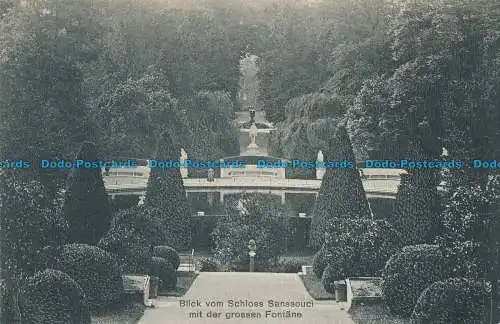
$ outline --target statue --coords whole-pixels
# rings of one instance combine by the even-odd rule
[[[250,252],[255,252],[256,250],[256,243],[254,239],[251,239],[249,242],[248,249],[249,247]]]
[[[324,158],[323,154],[321,150],[318,151],[317,160],[319,162],[324,162]]]
[[[254,258],[256,254],[256,243],[254,239],[251,239],[249,242],[248,249],[249,247],[249,255],[250,259],[249,270],[250,272],[254,272],[255,264]]]
[[[144,205],[145,197],[145,195],[140,195],[142,196],[139,196],[138,206]]]
[[[322,180],[326,171],[327,170],[323,167],[321,167],[319,166],[324,164],[324,158],[323,154],[321,150],[319,150],[317,157],[316,177],[316,178]]]
[[[249,132],[249,137],[251,142],[249,146],[249,148],[258,148],[257,144],[256,143],[256,138],[258,133],[258,129],[256,125],[254,124],[251,125]]]
[[[186,152],[182,147],[181,149],[181,155],[179,160],[180,164],[180,171],[182,178],[187,178],[188,176],[188,169],[185,167],[184,162],[184,161],[188,159],[188,157]]]
[[[255,124],[255,117],[256,111],[254,109],[250,109],[249,111],[250,117],[250,124]]]
[[[207,181],[210,182],[214,182],[214,178],[215,172],[213,168],[209,168],[207,174]]]
[[[259,148],[257,144],[256,143],[256,138],[258,134],[258,129],[254,122],[250,127],[249,132],[250,143],[248,146],[247,151],[250,153],[256,154],[259,153],[258,150]]]

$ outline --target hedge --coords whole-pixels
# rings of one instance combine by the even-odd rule
[[[359,219],[336,219],[331,221],[327,228],[328,229],[324,246],[326,262],[329,272],[326,277],[323,273],[321,279],[326,290],[333,285],[333,281],[353,277],[379,276],[381,271],[385,264],[392,254],[398,251],[400,236],[387,221],[383,220]]]
[[[176,287],[177,283],[177,275],[175,270],[172,264],[167,260],[163,258],[157,257],[152,257],[151,260],[150,271],[150,275],[158,277],[161,281],[161,288],[170,290]]]
[[[116,303],[122,298],[124,291],[120,267],[113,255],[97,247],[83,244],[70,244],[62,247],[61,251],[57,257],[53,267],[66,273],[72,277],[83,289],[87,297],[89,304],[92,309],[99,309]]]
[[[218,272],[220,267],[216,261],[210,258],[202,257],[204,258],[200,258],[198,262],[198,270],[201,272]]]
[[[170,262],[176,271],[179,268],[180,264],[180,258],[178,254],[175,249],[169,246],[155,246],[153,250],[153,256],[163,258]]]
[[[68,275],[60,271],[47,268],[44,272],[36,274],[29,282],[23,293],[23,298],[20,299],[20,305],[22,320],[22,324],[91,324],[91,319],[84,292],[80,285]]]
[[[279,263],[278,264],[276,268],[276,272],[281,273],[295,273],[295,274],[301,271],[302,265],[302,261],[298,260],[290,259],[289,260],[285,260]]]
[[[344,273],[339,272],[339,267],[332,264],[329,264],[325,269],[322,276],[321,281],[322,285],[327,293],[334,293],[334,282],[338,280],[346,278],[345,277]]]
[[[167,239],[162,229],[162,224],[158,219],[159,211],[153,208],[146,208],[143,206],[139,206],[119,211],[114,214],[112,225],[110,229],[99,242],[98,246],[103,249],[119,256],[123,272],[143,274],[148,272],[149,263],[152,256],[152,247],[163,243]]]
[[[480,323],[487,323],[489,306],[487,303],[490,294],[488,285],[483,281],[479,281],[465,278],[451,278],[444,281],[438,281],[426,288],[419,298],[411,316],[411,324],[441,323],[453,323],[457,324]]]
[[[390,258],[385,267],[382,273],[382,281],[381,286],[384,298],[387,304],[392,311],[403,316],[410,316],[414,306],[423,290],[432,283],[438,281],[443,280],[449,277],[449,272],[444,258],[438,246],[422,244],[424,245],[407,246],[403,248],[401,252],[397,253]]]
[[[153,255],[152,248],[144,246],[137,246],[135,247],[131,247],[123,251],[121,268],[123,273],[134,274],[145,274],[149,273],[150,269],[150,260]]]
[[[326,251],[324,247],[323,247],[318,251],[315,253],[313,260],[313,271],[315,275],[318,279],[321,279],[324,271],[327,265],[327,260]]]

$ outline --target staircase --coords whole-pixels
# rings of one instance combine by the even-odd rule
[[[195,272],[194,250],[192,248],[191,253],[179,253],[180,261],[180,265],[177,271],[180,272]]]

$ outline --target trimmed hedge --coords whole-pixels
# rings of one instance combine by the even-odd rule
[[[441,323],[453,323],[457,324],[480,323],[487,323],[489,309],[486,302],[489,296],[489,287],[483,282],[471,279],[463,278],[451,278],[444,281],[436,282],[426,288],[419,298],[411,316],[411,324]]]
[[[344,276],[338,272],[338,267],[335,266],[331,264],[329,264],[325,269],[321,278],[321,282],[326,292],[330,293],[334,293],[335,292],[334,285],[334,281],[339,280],[344,278]]]
[[[83,244],[70,244],[62,247],[55,263],[54,262],[53,268],[64,272],[71,276],[83,289],[87,297],[89,304],[92,309],[100,309],[114,304],[121,300],[124,291],[120,267],[113,255],[97,247]]]
[[[176,271],[171,263],[167,260],[163,258],[157,257],[152,257],[151,260],[150,271],[150,275],[158,277],[161,281],[161,289],[172,289],[176,287],[177,283],[177,276]]]
[[[382,281],[381,286],[386,303],[393,312],[405,316],[409,317],[417,300],[424,289],[434,282],[443,280],[449,277],[449,272],[444,258],[438,246],[422,244],[424,245],[407,246],[403,248],[401,252],[397,253],[390,258],[385,267],[382,273]]]
[[[216,272],[219,270],[219,266],[217,262],[214,260],[210,258],[202,257],[198,262],[199,271],[202,272]]]
[[[153,255],[152,248],[144,246],[136,246],[124,250],[122,254],[122,261],[121,268],[123,273],[134,274],[145,274],[149,273],[150,269],[150,260]]]
[[[163,258],[170,262],[176,271],[179,267],[180,263],[180,258],[178,254],[175,249],[169,246],[155,246],[153,250],[153,256]]]
[[[119,211],[114,214],[113,221],[110,229],[103,238],[99,241],[98,247],[111,253],[118,255],[123,272],[130,273],[139,273],[143,274],[149,272],[148,268],[150,259],[152,256],[152,247],[165,241],[166,237],[162,229],[162,225],[159,219],[159,211],[153,208],[146,208],[142,205],[128,209]]]
[[[22,317],[22,323],[27,324],[91,324],[91,318],[83,289],[68,275],[60,271],[47,268],[44,272],[36,274],[29,282],[20,301],[20,306]]]
[[[320,250],[316,252],[313,258],[313,271],[315,275],[318,279],[322,279],[323,273],[327,265],[327,261],[326,250],[323,246]]]
[[[279,263],[277,267],[276,272],[281,273],[297,273],[301,271],[302,266],[302,262],[299,260],[290,259]]]

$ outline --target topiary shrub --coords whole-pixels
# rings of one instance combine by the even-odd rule
[[[382,281],[381,286],[384,298],[387,304],[392,311],[403,316],[410,316],[414,306],[423,290],[432,283],[438,281],[443,280],[449,277],[449,272],[444,258],[438,245],[425,245],[405,246],[401,252],[397,253],[390,258],[382,272]]]
[[[202,258],[198,261],[198,267],[200,272],[215,272],[219,271],[219,267],[218,263],[214,260],[210,258],[204,258],[206,257]]]
[[[165,289],[172,289],[176,287],[177,283],[177,276],[176,272],[171,263],[167,260],[163,258],[157,257],[151,257],[150,274],[151,276],[155,276],[159,278],[161,282],[160,288]]]
[[[451,278],[444,281],[435,282],[424,290],[419,298],[411,316],[411,324],[442,323],[468,324],[469,323],[486,323],[488,318],[488,308],[486,304],[490,293],[489,288],[484,282],[465,278]]]
[[[338,268],[331,264],[329,264],[325,269],[321,278],[321,282],[326,292],[333,293],[335,292],[334,285],[334,281],[336,281],[344,278],[343,275],[338,272]]]
[[[97,247],[83,244],[69,244],[62,247],[54,263],[53,268],[63,271],[72,277],[83,289],[87,297],[89,304],[92,309],[97,309],[106,307],[112,305],[121,300],[124,291],[120,267],[113,255]]]
[[[335,263],[333,265],[339,273],[348,277],[355,277],[378,276],[391,256],[401,248],[400,244],[401,238],[399,233],[385,220],[360,219],[337,219],[331,221],[328,225],[325,240],[324,248],[327,256],[327,264]]]
[[[327,265],[327,260],[326,251],[324,247],[323,247],[318,251],[315,253],[313,260],[313,271],[315,275],[318,279],[321,279],[324,271]]]
[[[153,250],[153,256],[163,258],[170,262],[173,266],[176,271],[179,267],[180,263],[180,258],[178,254],[175,249],[169,246],[155,246]]]
[[[182,248],[190,245],[191,241],[191,219],[183,182],[179,168],[171,168],[169,169],[156,167],[151,169],[147,186],[145,200],[145,204],[146,208],[156,208],[160,213],[159,218],[162,223],[162,229],[168,239],[169,244],[176,248]],[[163,131],[160,137],[154,158],[157,160],[175,160],[179,158],[181,149],[174,136],[170,131]]]
[[[23,296],[20,300],[20,305],[22,320],[22,324],[43,324],[47,323],[56,324],[91,324],[91,318],[84,292],[80,285],[68,275],[60,271],[51,269],[47,269],[31,278],[27,286],[24,290]]]
[[[144,274],[149,272],[148,268],[152,255],[152,247],[165,241],[166,237],[162,229],[162,224],[159,220],[159,211],[153,208],[146,208],[143,206],[137,206],[125,210],[121,210],[115,213],[113,219],[110,230],[106,234],[99,242],[98,246],[103,249],[119,256],[121,266],[124,273],[133,273]]]
[[[121,268],[123,273],[132,274],[146,274],[150,272],[150,267],[149,269],[151,257],[153,257],[152,248],[145,246],[136,246],[125,249],[122,253],[122,261]]]
[[[99,241],[109,229],[112,218],[112,210],[109,199],[107,195],[100,168],[84,168],[74,167],[68,181],[68,185],[65,192],[63,208],[62,209],[64,215],[69,224],[69,232],[68,237],[71,243],[84,243],[94,245],[98,243]],[[99,151],[95,144],[90,142],[84,142],[76,158],[78,160],[95,161],[99,159]]]
[[[334,218],[353,219],[367,219],[371,218],[371,214],[370,210],[359,172],[355,167],[352,168],[327,168],[324,176],[321,185],[314,207],[310,232],[310,247],[319,247],[325,240],[324,234],[328,227],[328,223]],[[329,144],[329,150],[332,154],[328,158],[332,160],[344,160],[349,161],[355,166],[355,157],[349,136],[345,127],[339,125],[334,136]]]
[[[343,280],[351,275],[353,266],[351,258],[343,256],[343,253],[347,253],[347,251],[342,251],[342,252],[329,255],[326,266],[321,278],[321,282],[326,291],[332,293],[334,288],[334,281]]]

